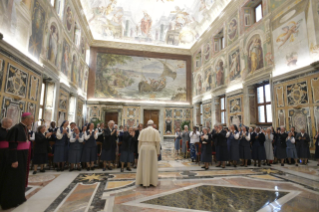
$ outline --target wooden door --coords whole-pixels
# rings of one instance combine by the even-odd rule
[[[154,124],[156,124],[158,129],[159,125],[159,110],[144,110],[144,127],[147,127],[147,123],[149,119],[150,121],[150,119],[154,121]]]
[[[105,127],[107,126],[109,125],[107,125],[110,120],[113,120],[117,125],[118,123],[117,124],[118,120],[118,112],[106,112],[105,115]]]

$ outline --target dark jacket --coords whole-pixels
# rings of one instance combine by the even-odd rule
[[[283,134],[279,133],[275,133],[276,140],[279,144],[279,141],[282,148],[286,148],[287,147],[286,140],[288,136],[288,134],[286,133],[281,133]]]
[[[301,134],[302,133],[298,133],[295,138],[296,139],[296,143],[298,143],[298,144],[303,146],[307,146],[309,147],[310,138],[308,134],[306,133],[305,132],[303,137]]]
[[[108,128],[107,127],[104,131],[104,132],[103,149],[105,150],[116,149],[117,143],[116,144],[117,138],[117,134],[115,131],[113,135],[110,134],[112,133],[111,130]]]
[[[134,145],[136,141],[135,136],[133,137],[128,133],[130,132],[124,132],[123,134],[123,138],[121,147],[121,151],[125,151],[134,152],[135,148]]]
[[[38,132],[37,133],[36,131],[35,136],[34,153],[37,154],[44,154],[48,153],[49,139],[45,137],[42,133]]]
[[[259,133],[258,136],[257,141],[261,144],[259,145],[263,146],[266,139],[265,140],[265,135],[263,133]]]
[[[202,150],[206,151],[201,153],[203,154],[207,154],[211,155],[212,153],[212,138],[210,134],[207,134],[208,138],[206,139],[201,139],[200,143],[201,141],[201,143],[206,142],[206,143],[207,144],[202,144]],[[204,145],[207,147],[203,148]]]
[[[223,129],[220,133],[216,133],[217,137],[216,139],[218,140],[217,142],[219,146],[227,146],[227,140],[226,136],[227,132],[224,130]]]

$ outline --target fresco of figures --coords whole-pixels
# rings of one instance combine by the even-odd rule
[[[262,43],[260,37],[261,36],[257,34],[252,37],[248,43],[247,49],[248,55],[247,62],[248,60],[248,73],[252,73],[260,69],[264,66],[263,63],[263,52]]]
[[[43,40],[44,28],[46,12],[45,11],[41,5],[39,0],[35,0],[34,5],[34,7],[32,13],[32,34],[29,41],[29,51],[35,58],[39,58],[39,57],[41,53]]]
[[[116,0],[106,0],[102,1],[90,0],[81,0],[86,16],[95,39],[108,40],[120,40],[124,39],[130,42],[142,42],[156,44],[162,44],[178,46],[191,46],[204,31],[203,23],[207,17],[208,19],[213,15],[209,12],[211,8],[216,12],[222,9],[221,5],[225,5],[228,1],[220,0],[217,8],[212,6],[217,3],[213,0],[160,0],[138,1]],[[157,8],[164,8],[167,10],[162,10]]]
[[[152,58],[111,54],[99,53],[97,55],[96,70],[95,97],[126,99],[145,100],[176,101],[186,101],[186,62],[181,60],[176,60]]]
[[[240,58],[240,54],[239,49],[234,49],[229,55],[229,77],[230,81],[232,81],[241,77],[241,73]]]
[[[48,46],[48,53],[47,57],[50,62],[55,65],[57,64],[58,47],[59,39],[59,33],[56,25],[54,24],[53,23],[50,27],[49,43]]]
[[[281,68],[288,69],[294,69],[298,67],[302,67],[303,64],[309,60],[309,48],[307,36],[307,29],[305,12],[304,11],[306,6],[307,1],[303,1],[296,5],[290,10],[286,12],[282,15],[277,17],[272,23],[273,27],[273,41],[274,57],[277,70]]]

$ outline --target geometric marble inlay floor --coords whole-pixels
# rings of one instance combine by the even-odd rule
[[[52,170],[34,175],[30,171],[29,185],[26,190],[27,202],[10,211],[17,212],[27,212],[86,211],[93,212],[97,211],[134,212],[146,211],[153,212],[184,211],[292,211],[319,211],[319,181],[318,168],[313,160],[306,166],[295,167],[287,165],[283,167],[279,165],[256,167],[252,166],[244,167],[236,167],[216,168],[214,163],[207,172],[201,168],[202,164],[193,163],[174,154],[172,140],[165,140],[163,144],[162,156],[163,160],[159,162],[159,183],[157,187],[144,188],[135,185],[136,170],[122,172],[118,169],[104,172],[100,169],[88,172],[84,170],[79,172],[57,172]]]

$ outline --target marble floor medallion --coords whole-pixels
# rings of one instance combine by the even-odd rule
[[[281,190],[271,190],[259,188],[254,188],[230,186],[223,186],[207,184],[195,184],[197,185],[190,186],[156,195],[125,203],[123,204],[141,207],[174,211],[245,211],[249,212],[262,211],[267,211],[275,205],[279,207],[286,202],[301,193],[297,191]]]

